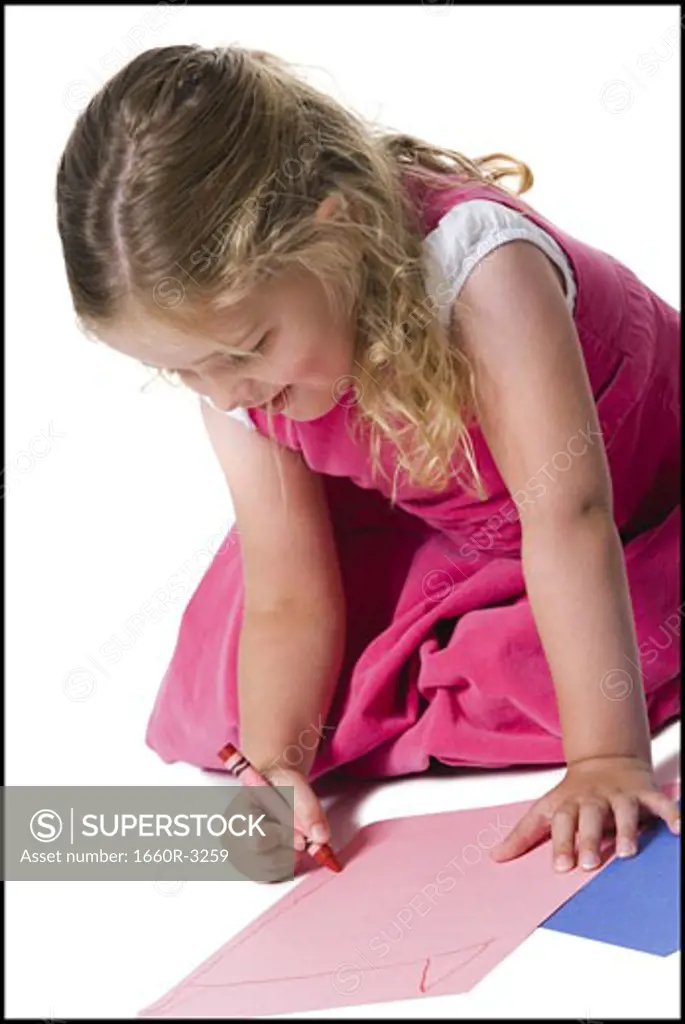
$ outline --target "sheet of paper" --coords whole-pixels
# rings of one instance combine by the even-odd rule
[[[549,841],[512,862],[495,864],[487,851],[512,828],[532,803],[528,801],[504,806],[379,821],[363,828],[340,855],[344,868],[339,875],[318,868],[261,917],[256,920],[140,1016],[175,1017],[221,1016],[225,1017],[291,1013],[468,991],[526,938],[552,912],[589,881],[589,873],[578,870],[563,874],[553,872]]]
[[[541,926],[554,930],[665,957],[680,949],[680,839],[672,834],[665,823],[661,821],[643,833],[640,839],[639,856],[623,860],[618,858],[547,920]]]

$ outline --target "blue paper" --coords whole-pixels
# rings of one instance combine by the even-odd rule
[[[656,955],[667,956],[680,949],[680,838],[672,834],[664,821],[640,835],[639,854],[630,858],[617,858],[541,925],[546,928]]]

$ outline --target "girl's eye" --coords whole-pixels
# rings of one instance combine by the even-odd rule
[[[257,345],[243,355],[238,355],[228,354],[222,357],[220,362],[230,367],[239,367],[256,354],[262,352],[266,345],[268,337],[268,331],[260,340]]]
[[[253,349],[241,356],[237,356],[230,354],[223,355],[220,359],[220,363],[226,366],[233,367],[238,367],[255,354],[264,350],[269,336],[269,332],[267,332]],[[163,370],[156,372],[172,383],[179,383],[193,375],[193,371]]]
[[[269,335],[268,331],[261,339],[257,345],[252,349],[250,353],[251,355],[261,351],[264,349]]]

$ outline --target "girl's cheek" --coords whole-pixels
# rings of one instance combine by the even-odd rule
[[[274,379],[288,381],[296,381],[305,377],[311,372],[311,359],[302,357],[301,353],[295,353],[286,355],[274,361],[273,368]]]

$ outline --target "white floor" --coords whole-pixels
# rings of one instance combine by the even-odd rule
[[[132,1017],[164,993],[270,905],[280,899],[294,882],[269,887],[252,883],[189,882],[161,885],[146,882],[30,883],[7,883],[6,1016],[52,1019]],[[418,1017],[528,1019],[559,1017],[598,1022],[613,1018],[678,1018],[680,1003],[680,953],[664,959],[540,929],[468,994],[305,1014],[311,1017]],[[533,771],[468,774],[457,777],[417,778],[341,788],[325,796],[339,848],[359,825],[381,818],[534,799],[561,776],[559,771]],[[142,704],[121,737],[126,760],[113,755],[88,774],[88,784],[221,785],[221,778],[183,765],[165,766],[139,742],[146,711]],[[655,741],[656,764],[672,772],[679,747],[679,724],[675,723]],[[57,730],[52,763],[79,755],[61,745]]]

